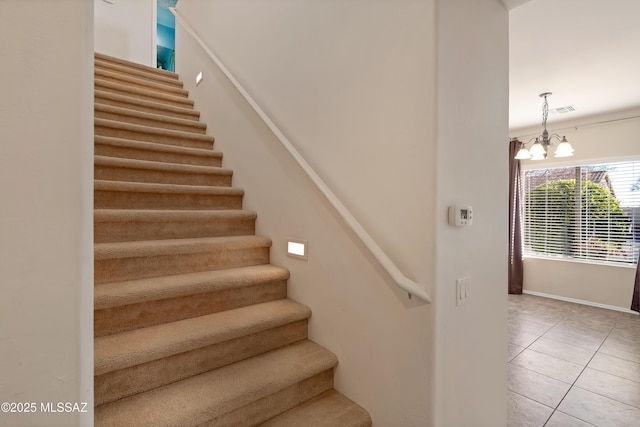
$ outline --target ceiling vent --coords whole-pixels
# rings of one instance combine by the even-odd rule
[[[566,106],[560,107],[552,109],[549,111],[553,114],[564,114],[576,111],[576,109],[574,105],[568,105]]]

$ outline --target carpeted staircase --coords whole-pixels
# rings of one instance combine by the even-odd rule
[[[366,411],[333,389],[333,371],[338,361],[331,352],[306,338],[310,308],[287,299],[288,270],[269,264],[270,239],[254,235],[256,213],[242,209],[243,190],[232,186],[232,171],[221,166],[222,154],[213,150],[213,142],[176,75],[103,55],[95,54],[95,392],[95,426],[183,426],[200,425],[223,426],[371,426],[371,420]]]

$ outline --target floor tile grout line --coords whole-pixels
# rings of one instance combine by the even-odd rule
[[[544,406],[554,411],[556,410],[552,407],[546,404],[540,402],[528,396],[525,396],[524,394],[511,390],[507,390],[510,392],[519,396],[527,399],[532,401],[536,403]]]
[[[556,412],[560,412],[584,422],[589,425],[594,425],[590,422],[558,410],[559,407],[574,388],[586,391],[626,406],[632,408],[636,408],[635,406],[601,394],[580,387],[576,384],[585,372],[589,365],[598,354],[606,355],[626,362],[639,363],[633,360],[607,353],[603,347],[605,343],[610,337],[615,336],[620,332],[623,338],[629,335],[624,333],[628,328],[628,322],[626,317],[612,316],[588,324],[587,319],[592,319],[594,313],[572,309],[570,313],[563,312],[559,315],[562,316],[543,332],[534,334],[524,331],[519,332],[537,336],[532,342],[525,346],[515,343],[509,343],[522,349],[507,360],[508,365],[529,370],[537,374],[568,384],[569,388],[557,405],[552,410],[551,414],[543,424],[546,426]],[[582,366],[578,375],[570,384],[523,366],[511,362],[522,354],[525,350],[529,350],[567,362]],[[538,351],[531,348],[541,338],[545,338],[555,342],[573,346],[583,350],[593,352],[585,363],[579,363],[554,355],[548,354],[543,351]],[[599,343],[595,350],[544,336],[563,322],[567,323],[567,328],[571,333],[571,329],[576,328],[575,333],[579,335],[582,331],[585,337],[598,339]],[[516,309],[509,311],[509,317],[516,313],[523,313],[525,323],[529,322],[550,325],[546,322],[537,321],[534,316],[540,316],[545,319],[556,317],[559,304],[535,305],[541,307],[532,314],[533,308],[526,307],[524,303],[519,305]],[[549,408],[550,406],[515,391],[508,391]],[[624,379],[628,378],[597,369],[592,369],[613,376]],[[600,326],[604,326],[605,331],[598,331]],[[516,321],[513,326],[516,327],[520,322]],[[597,336],[606,331],[603,337]],[[632,335],[629,340],[634,343]]]
[[[603,344],[606,339],[614,328],[615,326],[611,328],[611,329],[607,335],[590,358],[588,362],[584,366],[576,378],[571,384],[563,396],[555,407],[556,408],[551,408],[552,412],[547,419],[543,425],[545,427],[553,415],[558,409],[560,405],[570,391],[574,387],[575,383],[582,374],[595,355]],[[523,352],[528,349],[535,352],[536,351],[530,348],[530,347],[552,329],[568,317],[566,315],[559,320],[553,324],[553,325],[540,335],[532,342],[522,350],[519,354]],[[538,403],[543,404],[531,398],[526,396],[522,396]],[[561,341],[554,340],[550,338],[546,338],[553,341],[559,342]],[[536,371],[532,371],[541,375],[545,375]],[[544,354],[546,353],[538,352],[537,353]],[[555,357],[556,356],[548,355],[547,356]],[[512,364],[515,366],[519,366],[520,365]],[[515,359],[516,355],[511,360]],[[567,342],[562,344],[568,344]],[[548,405],[542,405],[549,407]],[[575,363],[568,361],[566,362]],[[565,359],[557,358],[563,360]],[[569,384],[568,382],[564,384]],[[581,348],[583,347],[578,347]],[[553,377],[548,377],[551,378]],[[515,393],[518,394],[520,393]],[[583,421],[585,420],[580,420]]]
[[[612,328],[602,342],[598,347],[589,360],[585,365],[562,398],[561,398],[553,412],[557,411],[559,407],[574,387],[581,388],[574,385],[577,384],[576,383],[598,352],[614,328]],[[582,421],[588,422],[580,418],[572,416],[574,415],[567,414]],[[543,426],[544,427],[548,423],[548,419]]]
[[[596,368],[591,367],[588,369],[590,369],[610,375],[622,379],[630,381],[636,383],[640,384],[640,379],[638,380],[633,379],[616,374]],[[627,361],[626,359],[618,358],[616,359],[622,360],[626,362],[635,363],[639,365],[639,364],[635,362]],[[616,356],[612,356],[605,353],[602,353],[609,357],[614,357]]]

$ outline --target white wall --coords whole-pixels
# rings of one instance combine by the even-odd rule
[[[347,2],[287,1],[215,1],[181,0],[177,8],[246,88],[405,273],[436,295],[433,306],[407,300],[367,253],[264,126],[177,23],[177,68],[225,158],[225,165],[234,169],[234,184],[246,188],[245,206],[258,210],[258,232],[273,238],[272,262],[290,268],[289,296],[312,307],[311,338],[333,350],[341,361],[336,373],[336,387],[371,412],[375,426],[408,426],[504,425],[506,420],[506,280],[507,104],[507,12],[498,0],[441,2],[429,1],[352,0]],[[478,210],[477,224],[467,234],[444,225],[443,206],[460,201],[471,202]],[[467,305],[456,309],[449,287],[461,273],[472,275],[475,295]],[[286,237],[309,239],[309,262],[288,258],[283,254]],[[471,151],[460,165],[454,159],[461,149],[453,143],[467,140]],[[202,69],[205,80],[196,89],[193,78]],[[476,179],[479,174],[494,184],[490,187]],[[460,101],[469,107],[459,116]],[[457,404],[463,396],[466,406],[462,411]],[[442,185],[450,172],[455,179]]]
[[[0,193],[2,197],[0,212],[0,340],[2,348],[2,362],[0,366],[0,402],[34,402],[40,411],[40,402],[87,402],[88,414],[0,414],[0,424],[15,426],[64,426],[93,425],[93,249],[92,245],[93,119],[93,3],[81,0],[65,0],[33,3],[19,0],[3,1],[0,18],[0,56],[3,60],[1,87],[0,124],[2,131],[2,154],[0,158]]]
[[[498,0],[469,1],[461,0],[443,0],[438,3],[438,93],[437,216],[435,224],[437,232],[437,281],[435,297],[437,324],[434,395],[436,400],[436,426],[506,426],[506,326],[508,214],[508,13]],[[468,204],[474,207],[473,226],[466,228],[456,228],[447,224],[447,208],[454,204]],[[471,295],[465,304],[456,307],[456,279],[466,276],[471,278]]]
[[[94,38],[95,52],[102,53],[146,65],[156,67],[156,19],[155,15],[156,5],[156,0],[111,0],[112,3],[102,0],[94,0],[95,6],[95,34]]]
[[[524,290],[538,292],[626,309],[630,307],[636,269],[625,266],[590,265],[578,262],[538,259],[524,259]],[[559,133],[566,136],[576,150],[573,157],[556,159],[552,156],[544,161],[522,160],[522,168],[564,166],[640,157],[640,118],[628,120],[619,120],[629,117],[640,116],[640,109],[634,109],[568,121],[548,123],[549,133]],[[518,136],[526,142],[530,137],[522,137],[541,132],[539,127],[510,131],[512,136]]]
[[[427,287],[432,281],[433,243],[432,228],[434,172],[434,6],[432,2],[351,1],[347,2],[288,1],[204,2],[181,0],[177,8],[192,22],[267,111],[385,249],[389,250],[405,273]],[[216,140],[216,148],[225,152],[224,164],[235,169],[234,184],[246,188],[245,207],[258,210],[258,232],[273,238],[272,262],[290,268],[289,296],[312,307],[311,338],[335,352],[340,360],[336,375],[336,387],[370,411],[377,426],[422,426],[431,424],[431,306],[407,298],[383,272],[283,149],[182,30],[177,24],[177,67]],[[291,237],[309,240],[309,262],[285,257],[285,239]],[[203,68],[205,81],[195,89],[192,78]]]

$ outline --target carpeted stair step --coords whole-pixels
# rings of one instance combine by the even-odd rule
[[[206,149],[198,149],[132,140],[96,135],[94,138],[94,151],[96,155],[103,156],[172,163],[197,165],[215,167],[221,167],[222,161],[223,153]]]
[[[286,298],[286,284],[289,274],[287,270],[266,264],[261,265],[160,277],[108,283],[96,285],[94,290],[95,298],[94,327],[96,337],[154,325],[164,322],[175,321],[280,299]]]
[[[212,149],[214,142],[214,137],[197,133],[163,129],[111,120],[96,118],[94,121],[94,129],[95,135],[115,137],[119,138],[126,139],[180,146],[189,148]]]
[[[94,283],[97,284],[185,273],[215,270],[263,264],[269,264],[270,239],[256,236],[226,236],[222,237],[161,240],[94,244]]]
[[[139,79],[146,79],[172,86],[178,88],[183,88],[183,82],[179,80],[178,75],[174,73],[162,73],[160,74],[128,66],[113,62],[103,60],[97,57],[96,56],[94,64],[97,71],[99,69],[126,76],[135,77]]]
[[[140,183],[94,180],[94,208],[99,209],[158,209],[169,210],[182,209],[193,210],[241,209],[244,191],[238,188],[226,187],[193,186],[166,184]]]
[[[358,405],[338,392],[334,388],[277,416],[258,426],[263,427],[334,427],[338,426],[343,427],[371,427],[372,421],[368,413]]]
[[[174,426],[178,425],[221,426],[371,426],[367,412],[333,389],[333,371],[338,362],[332,353],[307,339],[309,308],[287,299],[288,270],[269,264],[271,239],[255,236],[256,212],[242,210],[243,189],[231,187],[232,171],[222,167],[222,154],[213,150],[214,138],[206,135],[206,129],[176,74],[96,53],[95,57],[94,295],[95,374],[94,378],[95,426]]]
[[[175,73],[160,69],[146,66],[144,65],[96,52],[94,55],[94,60],[96,65],[110,64],[112,66],[116,66],[126,70],[130,70],[142,73],[148,78],[153,79],[159,77],[170,79],[178,81],[179,79],[179,75]]]
[[[218,368],[307,338],[306,328],[311,312],[307,307],[287,299],[281,299],[250,306],[186,319],[102,337],[95,338],[95,371],[97,391],[101,389],[100,404],[155,388]],[[151,378],[141,376],[141,371],[158,373]],[[286,332],[292,333],[293,337],[287,337]]]
[[[101,243],[128,241],[172,239],[202,237],[212,237],[246,235],[254,234],[257,214],[253,211],[241,210],[168,210],[96,209],[94,213],[94,242]]]
[[[233,170],[224,168],[167,163],[142,160],[128,159],[100,156],[95,156],[94,179],[117,181],[192,185],[213,186],[231,186]]]
[[[144,90],[158,92],[186,98],[188,95],[188,91],[173,84],[166,84],[160,80],[140,78],[136,76],[123,74],[111,71],[107,69],[96,67],[94,71],[95,78],[98,78],[103,80],[125,85]]]
[[[175,118],[160,114],[154,114],[121,107],[95,102],[94,115],[96,118],[121,121],[128,123],[173,130],[205,134],[207,125],[198,121]]]
[[[94,80],[95,88],[98,90],[125,95],[139,99],[184,108],[193,108],[194,102],[188,98],[181,96],[172,95],[140,88],[132,87],[125,84],[117,83],[97,77]]]
[[[191,106],[174,106],[148,100],[145,100],[130,96],[126,94],[112,93],[107,91],[96,89],[94,94],[95,101],[101,104],[117,106],[143,112],[155,114],[160,114],[165,116],[197,121],[200,115],[199,111],[193,110]]]
[[[208,423],[212,425],[255,425],[255,419],[248,419],[248,415],[268,419],[333,387],[332,372],[338,361],[332,353],[310,341],[304,341],[155,389],[100,406],[95,409],[95,426],[155,426],[198,425]]]

